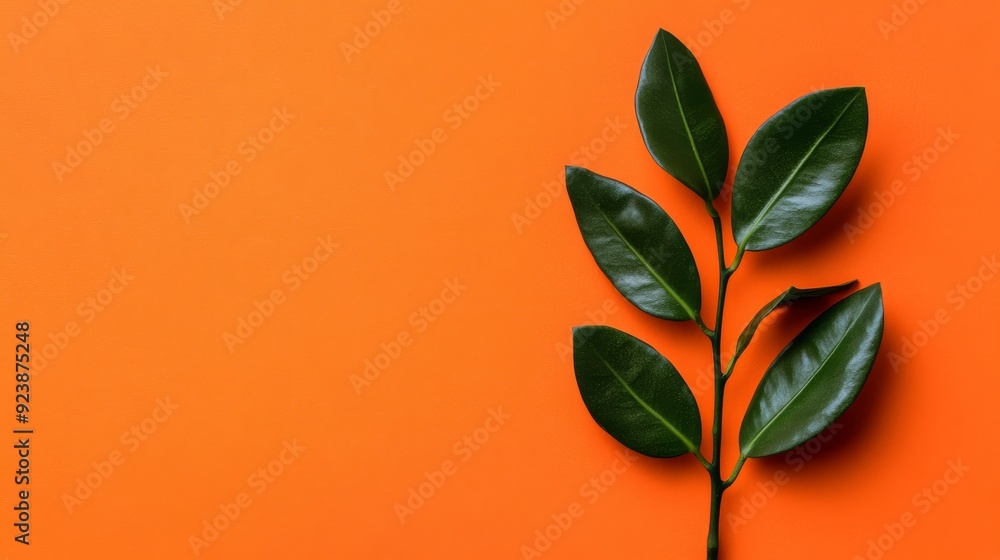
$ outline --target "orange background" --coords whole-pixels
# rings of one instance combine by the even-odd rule
[[[252,501],[199,555],[207,558],[515,558],[576,501],[583,512],[542,554],[542,558],[703,558],[709,481],[693,459],[638,459],[594,497],[592,484],[623,449],[591,421],[578,394],[566,350],[572,326],[596,321],[630,331],[663,351],[694,386],[711,363],[709,343],[693,325],[658,321],[631,307],[600,273],[580,239],[561,181],[562,165],[580,164],[633,185],[659,202],[682,227],[703,273],[706,318],[712,315],[716,276],[711,225],[698,199],[657,168],[642,145],[632,106],[639,65],[658,26],[670,30],[696,51],[727,123],[734,162],[758,124],[810,88],[865,85],[872,115],[868,144],[856,178],[829,216],[795,243],[765,254],[749,254],[730,287],[726,347],[759,306],[788,286],[883,282],[888,320],[883,350],[869,383],[833,438],[805,462],[777,458],[750,462],[729,494],[722,526],[726,558],[855,558],[882,537],[885,558],[998,558],[996,358],[1000,282],[973,280],[998,249],[996,161],[996,7],[894,1],[821,3],[749,1],[582,3],[562,20],[551,19],[559,0],[507,3],[407,1],[371,41],[347,57],[343,48],[387,1],[289,3],[245,1],[219,16],[212,1],[68,3],[15,49],[10,37],[43,8],[33,0],[17,0],[1,9],[0,169],[5,196],[0,208],[0,329],[13,347],[16,321],[32,322],[31,547],[13,543],[14,436],[0,444],[0,553],[13,558],[192,558],[191,537],[243,492]],[[738,423],[763,368],[795,332],[832,300],[789,309],[762,331],[729,385],[725,422],[725,470],[736,458]],[[383,176],[437,128],[443,142],[393,191]],[[276,289],[283,302],[231,353],[223,337]],[[113,127],[76,168],[58,178],[52,166],[107,117]],[[234,159],[241,172],[186,222],[182,208]],[[443,485],[401,524],[395,508],[449,460]],[[351,381],[402,333],[407,345],[360,395]],[[944,478],[952,460],[970,469],[928,508],[916,495]],[[290,278],[326,236],[339,246],[293,290]],[[283,127],[250,162],[240,144],[273,122]],[[14,381],[9,378],[0,395],[0,423],[14,429]],[[491,78],[497,83],[460,119],[447,112]],[[513,218],[526,213],[526,197],[545,205],[519,233]],[[100,485],[71,509],[65,502],[89,476]],[[901,366],[888,358],[915,338],[922,346]],[[907,512],[917,521],[898,538],[883,536]],[[135,449],[122,434],[142,426],[155,430]],[[433,302],[455,278],[465,288],[449,303]],[[279,474],[262,491],[251,476],[268,465]],[[847,234],[864,210],[878,215],[861,234]],[[166,73],[152,90],[141,87],[148,66]],[[107,477],[95,469],[117,452],[123,460]],[[949,319],[928,337],[917,334],[936,315]],[[115,295],[112,271],[134,277]],[[696,389],[707,426],[711,396]],[[167,417],[153,409],[167,398],[178,407]],[[71,320],[79,329],[60,349],[57,344]],[[487,419],[497,406],[509,417],[500,427]],[[88,298],[110,298],[100,311],[87,312]],[[143,97],[124,116],[120,96]],[[776,490],[767,484],[780,469],[789,479]],[[915,177],[913,157],[935,159]],[[287,107],[291,122],[272,121],[272,112]],[[305,448],[295,457],[282,451],[285,441]],[[411,317],[430,305],[433,323]],[[955,136],[932,148],[941,127]],[[559,182],[555,197],[542,196],[549,181]],[[574,152],[593,143],[596,158]],[[968,282],[971,299],[952,291]],[[461,440],[480,437],[475,452]]]

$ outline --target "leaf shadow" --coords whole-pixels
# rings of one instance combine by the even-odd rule
[[[653,472],[657,479],[671,482],[680,480],[684,477],[692,477],[701,480],[705,477],[703,469],[694,456],[688,452],[681,456],[670,458],[661,458],[645,457],[642,462],[636,464],[637,470]]]
[[[667,342],[669,346],[675,346],[681,349],[690,348],[704,340],[703,335],[696,325],[690,321],[672,321],[654,317],[634,307],[626,300],[623,304],[631,307],[628,313],[622,315],[627,317],[628,324],[637,326],[636,332],[653,333],[648,342],[662,351],[663,342]]]

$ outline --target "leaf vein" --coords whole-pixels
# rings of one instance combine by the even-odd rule
[[[668,293],[677,301],[692,320],[696,320],[696,315],[693,310],[676,292],[652,267],[633,245],[628,241],[624,235],[610,219],[599,205],[596,205],[600,214],[618,237],[639,261],[643,266]]]
[[[687,447],[690,452],[695,453],[695,447],[693,443],[672,424],[644,401],[619,374],[615,368],[605,359],[603,355],[598,354],[598,356],[604,364],[626,390],[633,398],[639,404],[666,427]]]
[[[822,362],[802,387],[790,398],[786,402],[771,418],[768,422],[757,431],[757,435],[752,439],[746,447],[750,451],[756,443],[777,419],[790,408],[791,404],[803,394],[807,388],[816,378],[847,338],[847,334],[854,328],[861,319],[864,313],[859,313],[844,331],[845,334],[840,339],[834,347],[824,358]]]
[[[757,215],[754,221],[747,230],[747,232],[741,245],[745,247],[751,236],[755,233],[764,217],[774,206],[777,202],[779,198],[798,174],[818,147],[838,123],[846,112],[861,94],[860,90],[845,106],[841,112],[833,122],[814,143],[789,176],[782,184],[772,195],[764,207]]]
[[[686,113],[680,98],[671,60],[670,51],[661,35],[659,38],[662,43],[667,61],[668,70],[671,80],[672,88],[682,122],[694,156],[702,175],[707,191],[707,196],[706,200],[713,200],[712,189],[698,149],[694,141],[693,135],[687,120]]]

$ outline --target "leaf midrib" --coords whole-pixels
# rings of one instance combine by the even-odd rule
[[[824,368],[831,358],[836,353],[847,338],[847,334],[856,326],[861,319],[869,302],[865,302],[861,310],[848,327],[845,329],[844,334],[833,348],[827,355],[806,382],[772,417],[768,422],[757,431],[757,435],[752,439],[746,447],[747,450],[752,450],[755,444],[776,420],[789,409],[791,405],[806,389],[818,376],[818,374]]]
[[[706,200],[713,200],[712,189],[698,149],[694,141],[693,135],[687,120],[685,111],[680,98],[671,60],[670,51],[664,38],[661,32],[658,38],[662,44],[668,67],[668,74],[670,75],[672,87],[674,95],[685,131],[694,156],[702,175],[706,189]]]
[[[838,116],[816,141],[789,176],[777,190],[773,194],[748,229],[743,241],[740,245],[741,248],[746,247],[750,239],[760,226],[760,223],[768,212],[773,208],[781,194],[785,191],[818,147],[838,123],[845,113],[853,104],[861,94],[860,90],[845,106]]]
[[[695,446],[690,440],[668,421],[644,401],[618,373],[616,369],[598,352],[598,356],[602,362],[632,397],[638,403],[653,416],[657,419],[681,441],[690,452],[695,453]]]
[[[644,267],[657,281],[680,305],[692,320],[696,320],[696,315],[693,310],[676,292],[652,267],[631,243],[626,239],[624,235],[610,219],[600,206],[595,202],[598,212],[612,229],[618,237],[641,263]]]

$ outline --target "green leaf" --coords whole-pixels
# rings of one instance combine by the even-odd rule
[[[740,247],[753,251],[765,250],[785,244],[799,236],[818,221],[838,199],[854,174],[859,163],[866,140],[868,124],[868,107],[864,88],[853,87],[817,91],[797,99],[766,121],[752,136],[741,158],[734,181],[732,204],[732,223],[735,240]]]
[[[658,165],[705,200],[712,202],[721,192],[728,170],[729,152],[727,135],[722,117],[699,65],[694,56],[676,37],[661,29],[657,33],[643,63],[635,98],[636,111],[641,133],[649,152]]]
[[[648,344],[624,332],[605,326],[581,326],[573,329],[575,374],[582,397],[589,412],[601,427],[622,444],[640,453],[654,457],[673,457],[688,452],[697,453],[701,442],[701,421],[696,401],[688,386],[671,363]]]
[[[751,458],[776,454],[800,445],[833,423],[855,399],[871,369],[881,342],[884,325],[881,285],[874,284],[838,302],[807,326],[777,357],[768,369],[753,396],[742,423],[740,434],[741,453]]]
[[[809,288],[802,289],[792,286],[767,304],[752,318],[738,338],[735,351],[727,371],[731,371],[733,365],[746,349],[760,324],[769,314],[780,306],[788,304],[798,300],[820,297],[838,292],[857,284],[857,279],[841,284],[827,287]]]
[[[655,202],[625,184],[578,167],[566,167],[567,191],[585,242],[599,266],[622,295],[639,308],[656,317],[673,320],[697,319],[701,303],[700,279],[691,251],[675,223]]]

